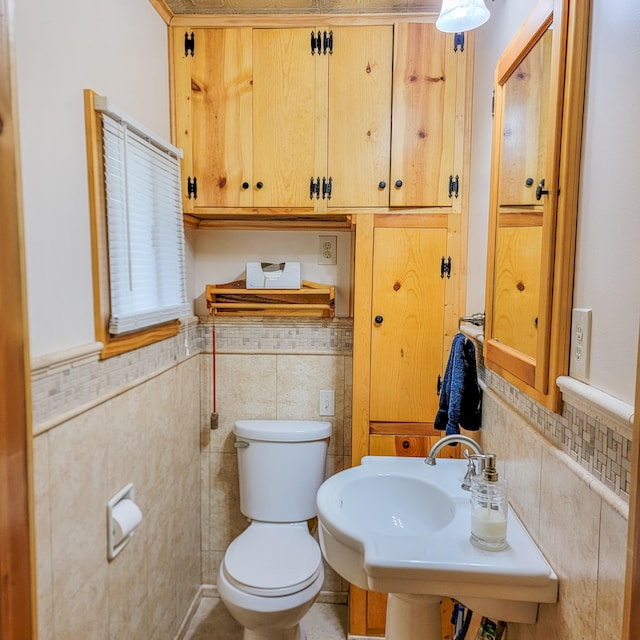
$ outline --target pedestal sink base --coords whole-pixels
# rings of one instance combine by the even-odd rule
[[[441,623],[440,598],[435,596],[406,594],[393,594],[388,594],[386,631],[385,636],[386,640],[441,640]]]

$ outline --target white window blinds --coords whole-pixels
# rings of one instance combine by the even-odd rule
[[[103,112],[103,134],[111,306],[109,332],[114,335],[130,332],[185,316],[188,312],[186,301],[185,277],[184,240],[181,208],[179,150],[158,139],[102,98],[102,102],[96,99],[96,108]]]

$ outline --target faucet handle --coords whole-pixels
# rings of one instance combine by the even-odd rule
[[[487,465],[487,460],[489,459],[489,455],[485,454],[469,454],[467,450],[463,453],[468,460],[470,464],[473,464],[475,475],[481,475]]]

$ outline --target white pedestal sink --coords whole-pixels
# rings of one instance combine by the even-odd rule
[[[439,600],[445,596],[454,598],[478,613],[507,622],[535,623],[539,604],[556,602],[558,589],[557,577],[512,510],[509,514],[506,549],[499,551],[483,551],[472,545],[469,538],[470,526],[469,492],[460,488],[467,467],[464,460],[439,459],[435,466],[427,466],[421,458],[365,457],[361,465],[336,474],[324,482],[317,495],[320,544],[325,558],[332,568],[344,578],[361,589],[389,593],[386,640],[434,640],[440,637]]]

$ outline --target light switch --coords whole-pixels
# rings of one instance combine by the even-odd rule
[[[335,392],[332,390],[320,390],[320,397],[319,416],[334,416],[335,412]]]

